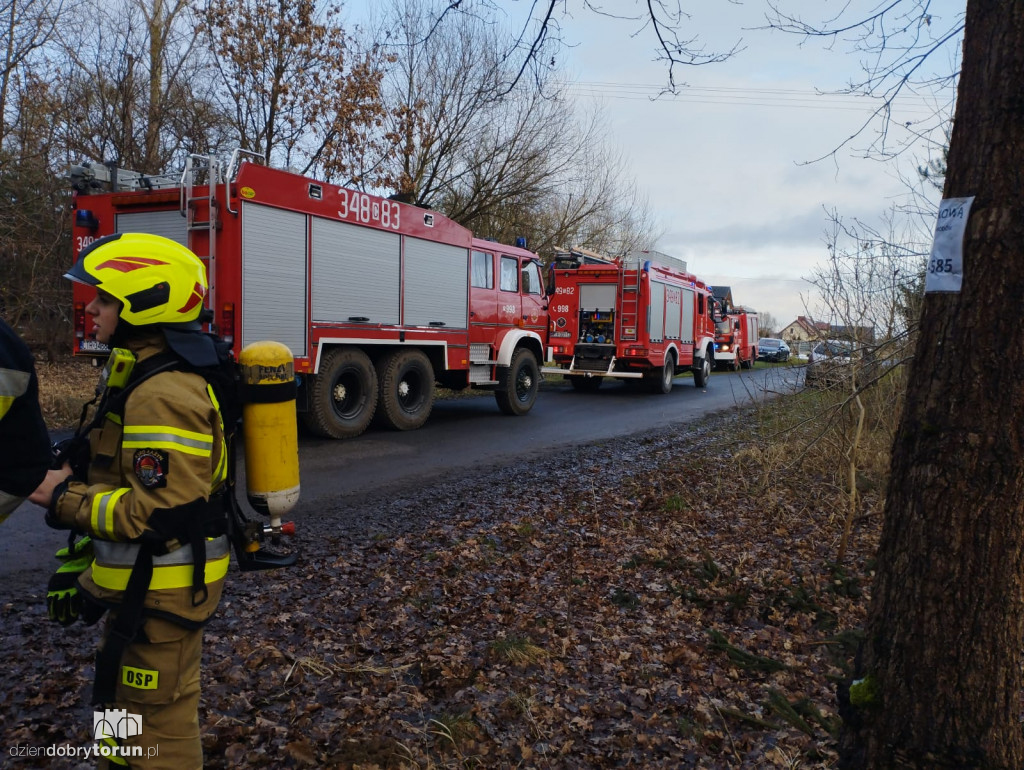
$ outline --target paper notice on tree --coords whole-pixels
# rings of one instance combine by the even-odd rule
[[[957,293],[961,290],[963,274],[963,242],[966,225],[974,196],[959,198],[945,199],[940,204],[936,229],[932,248],[928,263],[925,284],[925,292],[946,292]]]

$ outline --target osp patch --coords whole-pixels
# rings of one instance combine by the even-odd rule
[[[166,452],[154,449],[140,449],[135,452],[133,458],[133,465],[135,474],[144,487],[152,489],[165,487],[167,483],[166,477],[168,470],[169,458]]]

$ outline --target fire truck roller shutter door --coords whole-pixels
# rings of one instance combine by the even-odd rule
[[[407,325],[418,326],[442,326],[449,329],[468,329],[469,252],[466,248],[413,237],[405,237],[403,322]]]
[[[352,438],[364,432],[372,420],[378,401],[378,382],[376,370],[366,353],[355,347],[337,346],[327,351],[321,359],[318,372],[308,378],[310,409],[302,414],[304,423],[313,433],[326,438]]]
[[[243,201],[241,208],[242,226],[242,301],[241,327],[242,346],[261,340],[275,340],[289,347],[296,357],[307,356],[307,217],[299,213]]]
[[[379,383],[378,418],[387,426],[400,431],[417,429],[425,423],[430,414],[434,401],[434,371],[428,356],[421,349],[400,347],[389,351],[378,361]]]
[[[312,321],[329,323],[347,323],[350,318],[366,318],[364,323],[383,324],[398,324],[400,320],[401,240],[397,233],[380,231],[372,228],[314,217],[312,221],[311,260],[312,264],[311,301]]]
[[[665,318],[665,293],[666,285],[659,281],[651,280],[650,285],[649,328],[649,340],[653,343],[659,343],[664,341]]]
[[[683,288],[682,307],[683,312],[682,325],[680,340],[681,344],[694,344],[694,322],[696,298],[695,293],[692,289]]]
[[[188,248],[188,236],[187,223],[178,210],[167,211],[116,213],[115,231],[124,233],[131,232],[146,233],[163,236]],[[207,278],[212,281],[212,276]]]

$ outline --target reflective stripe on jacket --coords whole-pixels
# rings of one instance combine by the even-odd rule
[[[95,560],[92,569],[92,580],[100,588],[118,591],[124,591],[140,549],[137,543],[113,543],[97,539],[93,541]],[[193,573],[193,550],[190,544],[166,554],[153,557],[153,575],[150,582],[150,590],[191,588]],[[230,545],[226,534],[215,538],[207,538],[205,575],[208,583],[222,580],[227,572],[230,559]]]

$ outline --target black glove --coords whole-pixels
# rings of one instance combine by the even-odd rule
[[[86,536],[57,551],[56,556],[62,563],[55,574],[50,578],[47,588],[47,606],[49,618],[65,626],[71,625],[80,617],[82,599],[79,594],[78,578],[92,563],[94,558],[91,538]]]
[[[52,446],[53,459],[51,465],[51,469],[60,469],[65,464],[70,465],[73,475],[82,479],[87,478],[87,472],[90,461],[90,447],[87,439],[79,436],[75,436],[56,443]]]

